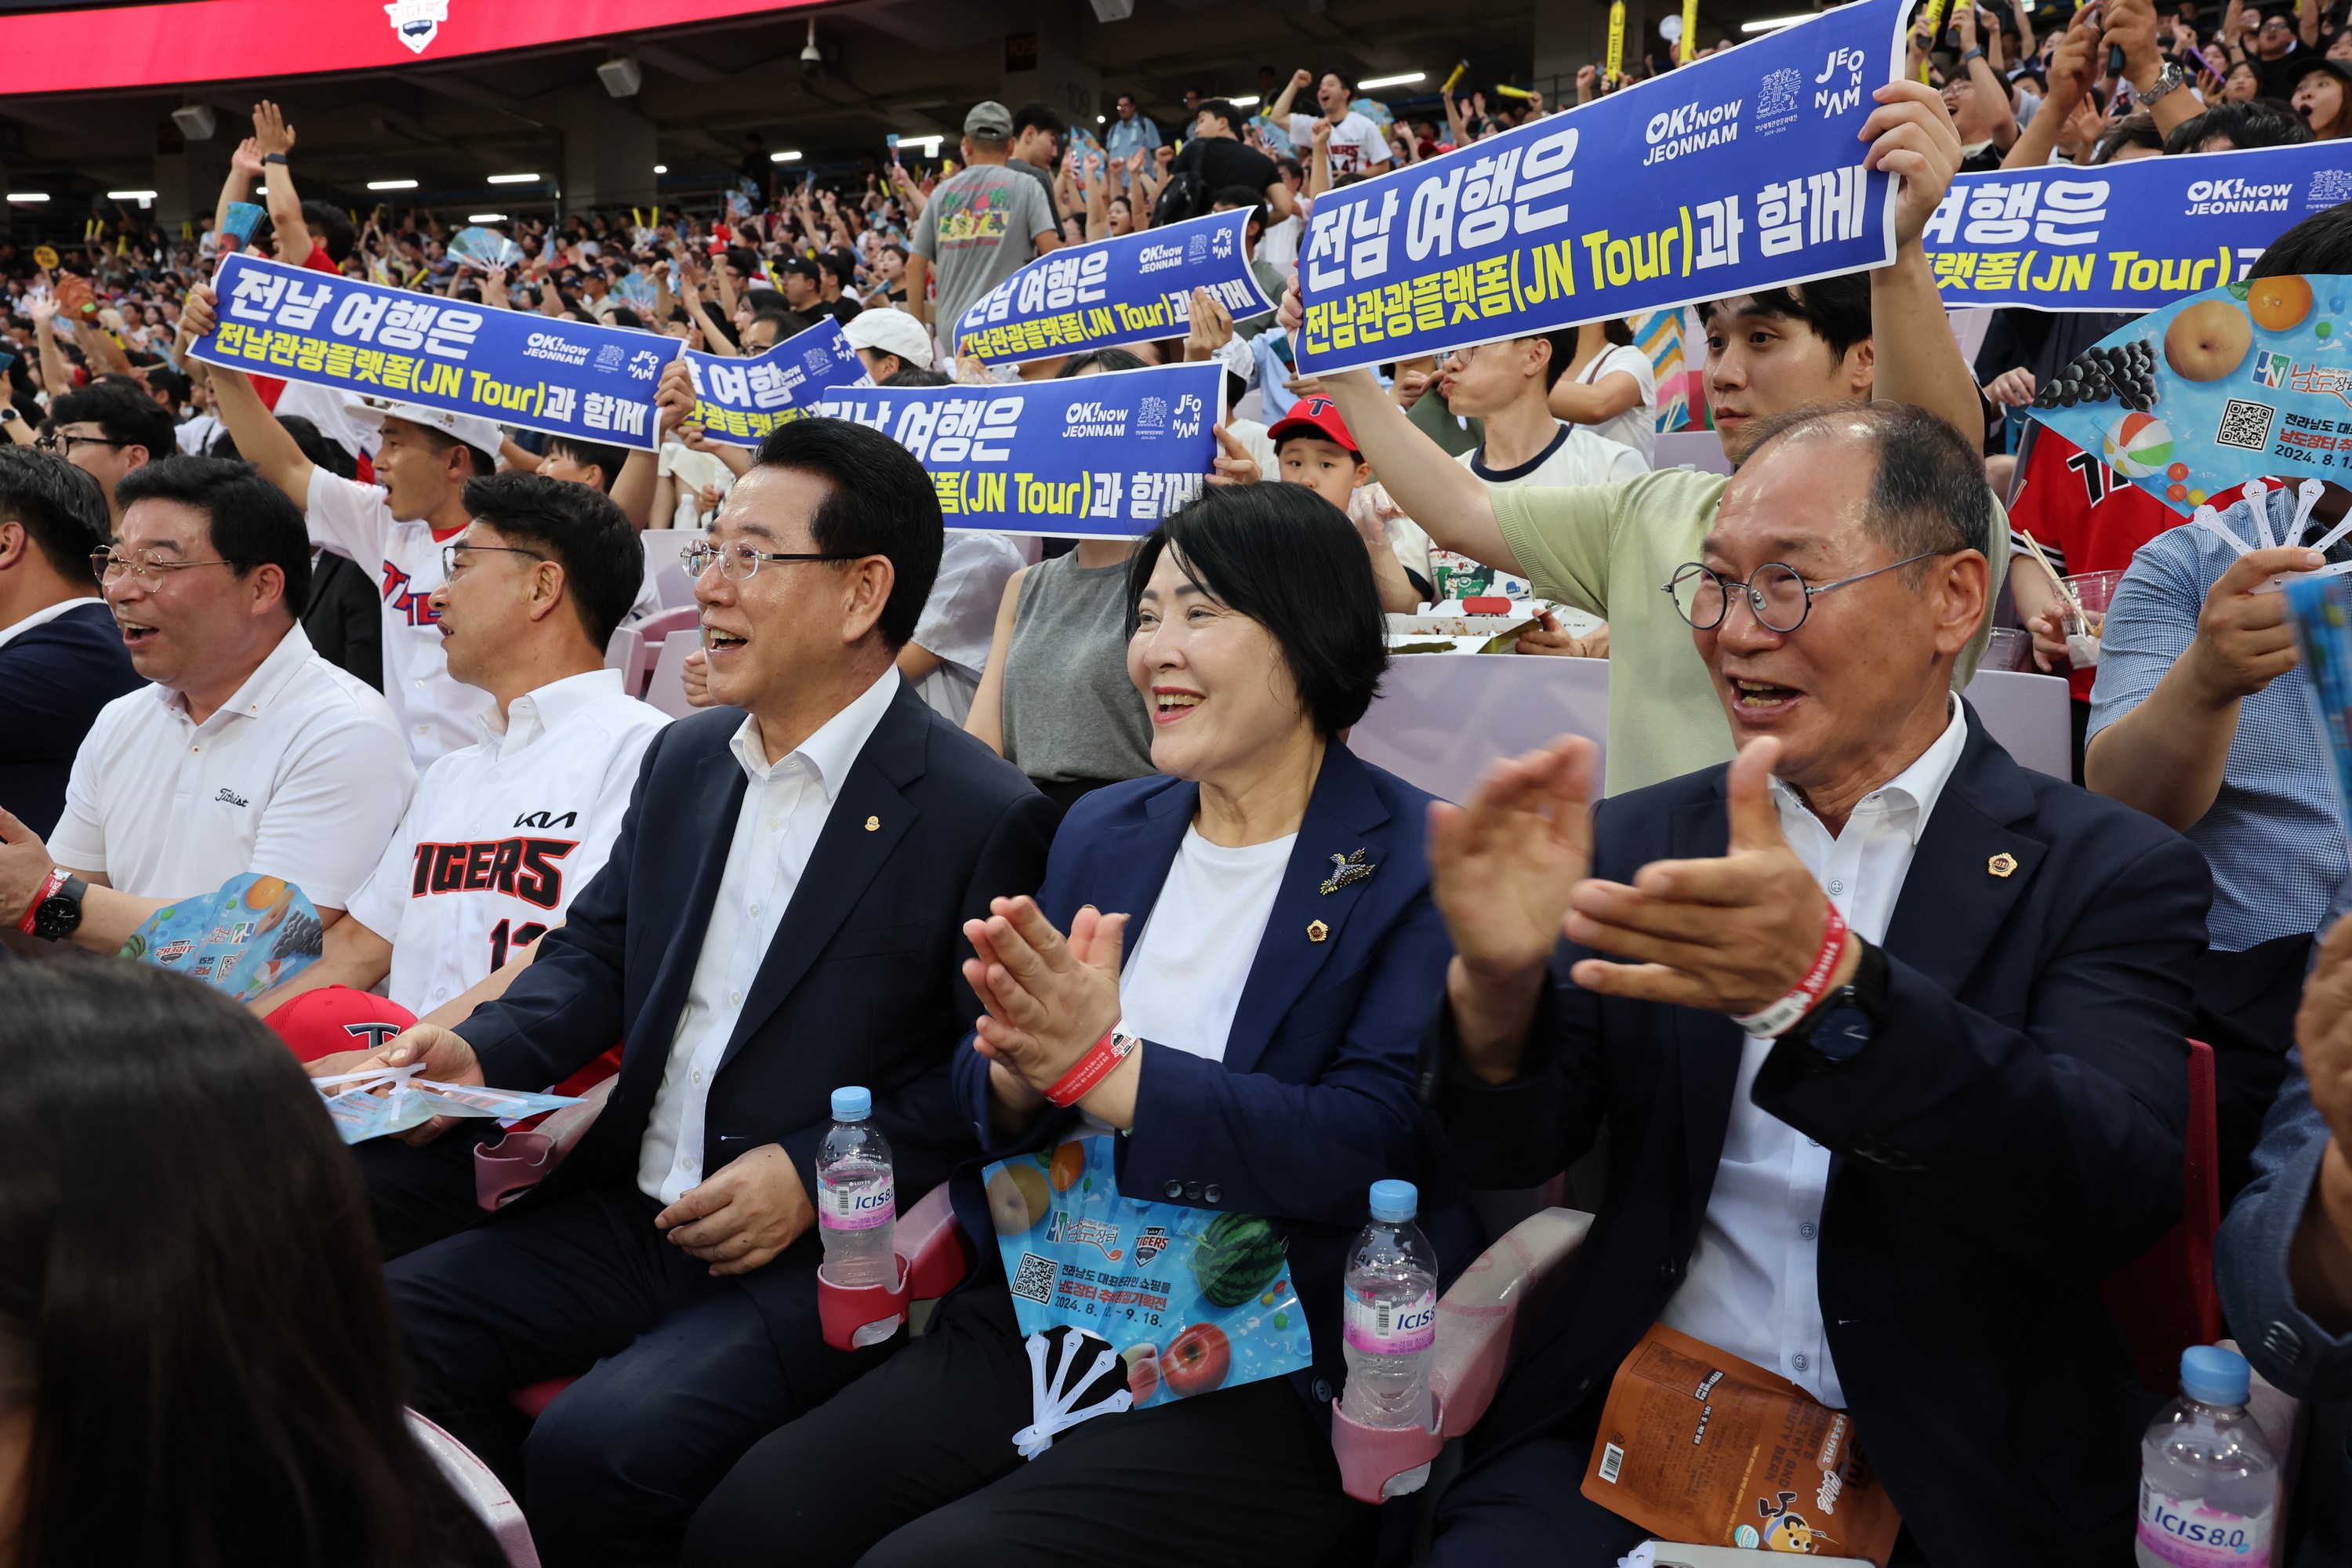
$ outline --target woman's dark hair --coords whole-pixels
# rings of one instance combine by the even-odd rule
[[[108,547],[111,522],[102,491],[93,477],[62,458],[26,446],[0,445],[0,522],[17,522],[54,571],[79,587],[97,583],[90,557]]]
[[[1622,318],[1612,318],[1601,322],[1605,341],[1614,346],[1631,346],[1634,340],[1628,321]]]
[[[1072,377],[1090,368],[1107,373],[1148,368],[1147,362],[1129,350],[1118,348],[1104,348],[1074,354],[1067,359],[1055,373],[1056,379]]]
[[[2250,279],[2286,275],[2330,275],[2352,272],[2352,203],[2339,203],[2305,218],[2273,241],[2249,270]]]
[[[250,463],[207,457],[174,456],[145,463],[116,482],[115,503],[125,510],[139,500],[153,499],[180,502],[206,513],[210,546],[219,558],[233,563],[242,576],[263,563],[278,566],[284,577],[282,603],[289,615],[299,618],[308,605],[311,574],[310,547],[303,513]]]
[[[1305,710],[1318,733],[1329,738],[1358,721],[1370,706],[1387,665],[1386,626],[1364,541],[1347,516],[1305,486],[1288,483],[1213,488],[1160,525],[1131,558],[1128,581],[1128,629],[1136,630],[1139,604],[1163,551],[1171,552],[1189,581],[1223,605],[1265,626],[1280,647]]]
[[[562,568],[572,605],[593,647],[602,651],[631,608],[643,584],[645,549],[636,531],[605,492],[585,485],[528,472],[509,471],[467,480],[462,494],[467,514],[508,538],[544,552]]]
[[[495,1568],[504,1554],[406,1427],[394,1331],[362,1184],[294,1057],[250,1015],[218,994],[156,968],[110,960],[0,963],[0,1406],[31,1409],[33,1436],[18,1562],[27,1568],[91,1568],[167,1563],[193,1568]]]
[[[2151,116],[2145,112],[2135,112],[2119,121],[2104,134],[2096,144],[2090,161],[2093,167],[2111,162],[2118,152],[2127,147],[2147,148],[2160,153],[2165,151],[2166,138],[2157,128]]]
[[[838,418],[813,416],[781,425],[761,441],[755,460],[758,468],[781,468],[812,474],[826,482],[827,491],[810,521],[814,549],[827,554],[887,556],[893,566],[894,583],[877,625],[884,640],[895,652],[910,638],[936,578],[944,541],[943,519],[935,488],[921,464],[901,444],[867,426]]]
[[[2314,139],[2311,130],[2297,114],[2279,112],[2269,100],[2220,100],[2194,117],[2175,126],[2162,142],[2168,156],[2209,151],[2209,143],[2220,141],[2231,151],[2309,143]]]

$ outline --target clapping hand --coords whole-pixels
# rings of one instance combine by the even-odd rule
[[[1654,862],[1641,868],[1632,886],[1591,879],[1576,888],[1564,930],[1570,941],[1633,963],[1586,958],[1572,966],[1570,979],[1588,991],[1736,1016],[1760,1012],[1796,988],[1820,950],[1826,928],[1826,896],[1783,835],[1768,784],[1781,744],[1769,736],[1748,742],[1727,772],[1729,846],[1722,858]],[[1851,944],[1830,986],[1844,984],[1860,955]]]
[[[989,919],[966,921],[963,931],[976,955],[962,963],[963,976],[987,1011],[976,1022],[975,1049],[991,1062],[991,1083],[999,1099],[1016,1109],[1034,1110],[1053,1086],[1118,1022],[1121,1015],[1118,983],[1125,914],[1103,915],[1090,905],[1078,910],[1066,939],[1054,928],[1032,898],[992,900]]]

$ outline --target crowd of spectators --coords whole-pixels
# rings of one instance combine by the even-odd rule
[[[397,1427],[406,1397],[509,1482],[547,1563],[1061,1562],[1187,1485],[1190,1533],[1129,1542],[1142,1563],[1402,1560],[1332,1471],[1341,1265],[1370,1180],[1410,1174],[1448,1278],[1486,1241],[1472,1193],[1538,1186],[1584,1161],[1601,1221],[1422,1522],[1421,1562],[1614,1563],[1643,1533],[1579,1490],[1616,1366],[1659,1323],[1753,1363],[1857,1423],[1906,1521],[1895,1563],[2113,1562],[2133,1536],[2138,1434],[2152,1411],[2096,1289],[2180,1218],[2189,1037],[2215,1050],[2225,1226],[2214,1275],[2237,1340],[2266,1377],[2315,1404],[2297,1568],[2352,1554],[2352,934],[2347,835],[2271,575],[2320,563],[2311,549],[2234,551],[2011,412],[2121,318],[2000,311],[1966,357],[1925,243],[1958,174],[2304,143],[2352,126],[2352,33],[2318,0],[2290,12],[2109,0],[2060,17],[1963,5],[1876,97],[1871,160],[1899,178],[1890,266],[1704,302],[1688,318],[1719,464],[1664,467],[1648,321],[1607,321],[1317,379],[1295,370],[1299,237],[1328,193],[1568,108],[1517,87],[1381,103],[1340,70],[1262,71],[1255,98],[1190,94],[1171,124],[1121,92],[1095,127],[983,101],[948,156],[804,176],[748,133],[734,178],[705,202],[476,225],[303,197],[297,128],[264,101],[211,215],[179,237],[118,207],[58,255],[0,247],[0,924],[32,938],[0,950],[0,1248],[23,1264],[0,1293],[0,1560],[163,1561],[173,1532],[215,1531],[214,1562],[439,1563],[495,1560]],[[1184,358],[1223,366],[1230,410],[1202,494],[1140,541],[947,533],[921,465],[874,430],[811,417],[746,448],[706,435],[683,362],[661,373],[652,451],[549,437],[418,404],[372,405],[190,358],[236,248],[396,288],[754,355],[830,319],[878,384],[1103,375]],[[1281,1226],[1316,1350],[1302,1372],[1080,1426],[1016,1456],[1042,1353],[1015,1330],[980,1164],[1115,1134],[1122,1189]],[[253,1018],[148,973],[117,991],[11,955],[117,952],[159,910],[247,872],[299,885],[320,921],[319,962],[250,1007],[320,1074],[415,1067],[434,1081],[599,1094],[604,1110],[551,1176],[486,1215],[477,1161],[503,1131],[478,1118],[333,1151]],[[1576,739],[1504,763],[1450,807],[1348,750],[1387,664],[1381,616],[1496,593],[1547,604],[1516,653],[1608,660],[1607,769]],[[993,371],[953,352],[964,309],[1040,254],[1230,210],[1273,309],[1241,320],[1197,292],[1184,335]],[[826,1350],[817,1311],[816,1143],[839,1086],[867,1083],[906,1205],[948,1183],[981,1262],[920,1340]],[[89,1387],[196,1433],[183,1366],[226,1356],[219,1431],[252,1456],[196,1469],[247,1503],[205,1516],[187,1481],[89,1525],[103,1426],[69,1426]],[[92,1096],[205,1172],[176,1201],[223,1246],[89,1248]],[[2019,769],[1964,700],[2000,622],[2074,688],[2074,781]],[[628,691],[610,650],[662,608],[645,531],[684,531],[697,618],[676,721]],[[2250,476],[2212,500],[2247,545],[2345,508]],[[2290,230],[2253,273],[2352,274],[2352,204]],[[129,1305],[91,1320],[150,1358],[86,1384],[97,1342],[57,1323],[111,1279]],[[2091,663],[2062,574],[2120,573]],[[173,1131],[231,1103],[268,1151]],[[1579,72],[1580,105],[1677,66]],[[160,1328],[183,1306],[226,1327],[207,1352]],[[325,1415],[273,1426],[271,1398]]]

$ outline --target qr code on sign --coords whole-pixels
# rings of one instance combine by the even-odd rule
[[[2275,412],[2272,405],[2233,398],[2228,400],[2214,439],[2217,445],[2259,452],[2267,449],[2269,433]]]
[[[1033,1253],[1024,1252],[1011,1284],[1011,1292],[1014,1297],[1029,1300],[1040,1304],[1050,1304],[1055,1274],[1055,1264],[1049,1259]]]
[[[1622,1448],[1613,1443],[1604,1444],[1602,1458],[1598,1472],[1600,1480],[1608,1484],[1614,1484],[1618,1481],[1624,1456]]]

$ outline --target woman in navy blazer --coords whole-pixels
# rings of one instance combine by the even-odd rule
[[[1342,1383],[1341,1276],[1373,1181],[1395,1175],[1423,1182],[1422,1222],[1450,1271],[1477,1245],[1465,1194],[1437,1185],[1416,1124],[1414,1078],[1420,1020],[1442,988],[1451,945],[1429,897],[1423,835],[1430,796],[1353,756],[1340,737],[1367,709],[1386,660],[1384,627],[1365,549],[1344,516],[1301,486],[1214,489],[1146,540],[1130,568],[1129,671],[1153,710],[1155,777],[1105,787],[1076,805],[1060,830],[1039,897],[1002,900],[966,929],[977,954],[965,972],[987,1009],[955,1071],[958,1091],[991,1162],[1112,1130],[1122,1195],[1269,1218],[1287,1239],[1289,1273],[1311,1331],[1311,1368],[1073,1425],[1028,1462],[1013,1447],[1037,1397],[975,1162],[956,1177],[956,1213],[983,1261],[920,1339],[831,1402],[753,1447],[696,1517],[687,1563],[1021,1563],[1115,1558],[1122,1563],[1313,1564],[1370,1526],[1371,1511],[1344,1497],[1328,1443],[1328,1408]],[[1136,1043],[1068,1110],[1045,1095],[1112,1036]]]

